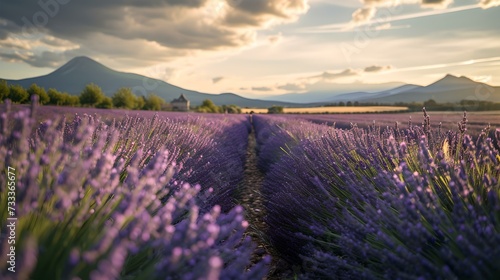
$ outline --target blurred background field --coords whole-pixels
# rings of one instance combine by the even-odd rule
[[[407,128],[410,121],[414,126],[423,123],[423,112],[413,112],[409,113],[387,114],[346,114],[324,115],[294,115],[292,116],[320,124],[334,125],[338,128],[350,128],[351,124],[355,124],[359,127],[367,128],[369,126],[374,124],[383,128],[388,126],[393,127],[397,125],[401,128]],[[478,133],[484,128],[489,125],[493,128],[500,128],[500,111],[487,111],[483,112],[467,112],[468,120],[467,126],[468,132],[474,135]],[[447,112],[428,112],[431,126],[435,128],[439,127],[440,123],[443,130],[456,130],[458,123],[463,119],[463,112],[445,111]]]
[[[405,109],[405,107],[381,106],[375,106],[371,107],[344,107],[298,108],[285,108],[285,113],[284,117],[291,118],[298,118],[319,124],[324,124],[344,129],[349,129],[354,123],[359,127],[366,128],[374,124],[381,127],[395,127],[396,125],[401,128],[407,128],[410,122],[414,125],[422,124],[422,112],[384,113],[382,112],[395,111],[395,108]],[[124,109],[108,109],[53,106],[46,105],[37,107],[35,118],[39,121],[50,119],[54,119],[57,115],[64,115],[68,120],[72,120],[75,115],[92,115],[97,114],[103,119],[120,119],[126,116],[139,116],[147,118],[153,117],[155,114],[171,118],[175,118],[188,116],[202,116],[210,118],[216,118],[222,114],[213,114],[190,112],[166,112],[144,111],[132,111]],[[468,120],[467,130],[472,134],[477,134],[484,128],[489,125],[493,128],[500,128],[500,111],[478,111],[476,112],[467,112]],[[457,128],[457,123],[461,121],[463,116],[463,111],[437,111],[433,112],[428,112],[432,126],[438,128],[440,123],[443,130],[453,130]],[[247,114],[251,111],[257,114],[262,114],[267,113],[267,109],[242,109],[242,113]],[[30,106],[26,104],[14,104],[11,111],[13,113]],[[323,114],[318,112],[324,109],[331,109],[330,114]],[[374,110],[370,113],[361,113],[362,108],[369,110]],[[305,113],[305,110],[316,110],[318,113]],[[290,110],[298,110],[298,113],[286,113]]]
[[[330,107],[314,107],[292,108],[283,108],[284,113],[293,114],[302,114],[307,113],[312,114],[333,113],[362,113],[385,112],[397,112],[406,111],[409,107],[399,106],[351,106],[347,107],[334,106]],[[268,109],[256,108],[246,108],[242,109],[242,113],[248,113],[252,112],[260,114],[268,112]]]

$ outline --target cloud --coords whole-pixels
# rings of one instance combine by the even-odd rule
[[[384,7],[393,7],[406,4],[418,4],[425,8],[444,9],[454,2],[452,0],[362,0],[363,6],[355,11],[352,15],[352,23],[357,24],[361,24],[369,22],[376,16],[377,12],[377,8]],[[480,0],[483,1],[491,1],[489,0]],[[499,1],[497,0],[490,0],[493,1]]]
[[[265,91],[280,90],[290,92],[304,92],[321,85],[328,84],[339,79],[351,77],[360,75],[364,70],[360,70],[352,69],[348,68],[343,70],[335,71],[325,71],[319,74],[300,77],[296,77],[293,81],[283,84],[279,85],[258,87],[253,87],[252,90],[257,91]]]
[[[364,6],[373,7],[379,7],[394,6],[402,4],[407,4],[416,3],[419,1],[417,0],[361,0]]]
[[[30,39],[27,39],[21,36],[14,36],[11,34],[0,40],[0,59],[10,62],[24,62],[35,67],[56,67],[75,56],[70,54],[71,51],[79,48],[80,47],[66,40],[62,40],[51,36],[47,36]]]
[[[20,27],[15,24],[11,21],[9,21],[0,17],[0,40],[3,40],[9,37],[10,34],[14,32],[18,32],[20,31]]]
[[[188,56],[201,51],[216,51],[241,48],[255,43],[257,31],[281,24],[295,21],[309,10],[308,0],[167,0],[145,1],[124,1],[112,0],[103,2],[99,0],[77,1],[67,1],[63,4],[56,0],[38,1],[3,0],[0,12],[0,39],[12,36],[22,36],[27,39],[31,39],[42,36],[50,36],[56,40],[68,41],[75,45],[81,46],[78,55],[94,54],[103,57],[112,57],[117,60],[134,56],[136,64],[145,59],[149,62],[152,58],[148,51],[159,54],[156,59],[170,59]],[[137,52],[135,48],[140,44],[144,46]],[[112,42],[112,48],[103,46]],[[53,3],[48,6],[42,3]]]
[[[309,9],[308,0],[237,0],[235,1],[227,1],[229,6],[234,9],[232,13],[230,13],[224,18],[224,22],[227,24],[239,26],[267,26],[273,22],[271,21],[284,22],[295,21],[298,17]]]
[[[31,49],[29,42],[20,39],[18,38],[8,37],[1,40],[0,41],[0,48],[16,50],[27,50]]]
[[[10,53],[0,53],[0,58],[6,61],[11,62],[16,62],[23,61],[35,67],[56,67],[62,63],[67,61],[67,59],[63,53],[59,53],[49,52],[46,51],[39,54],[29,53],[16,53],[18,52]]]
[[[359,72],[355,70],[351,69],[345,69],[345,70],[338,72],[330,72],[326,71],[319,75],[308,77],[314,79],[320,78],[320,80],[326,81],[338,79],[340,78],[354,76],[359,75]]]
[[[272,87],[268,87],[262,86],[264,87],[252,87],[251,90],[256,91],[272,91],[273,89]]]
[[[392,4],[395,4],[401,2],[401,1],[385,0],[361,0],[362,3],[367,6],[373,6],[377,7],[384,6],[388,6]]]
[[[27,39],[20,36],[9,36],[0,40],[0,48],[8,49],[13,52],[16,51],[27,50],[31,50],[35,48],[43,47],[45,49],[56,50],[60,52],[63,51],[78,48],[78,46],[68,41],[59,39],[51,36],[45,36],[40,38],[34,39]]]
[[[376,8],[372,7],[364,7],[366,8],[361,8],[355,11],[352,15],[352,21],[356,23],[364,23],[369,21],[374,17],[376,12]]]
[[[416,12],[412,13],[404,14],[398,14],[395,10],[392,16],[388,17],[381,16],[380,19],[376,14],[374,18],[368,22],[364,23],[347,22],[323,25],[301,29],[303,33],[335,33],[352,32],[356,32],[355,26],[362,24],[373,25],[377,30],[377,26],[387,23],[395,22],[405,20],[420,18],[431,16],[460,12],[480,8],[479,4],[473,4],[471,5],[459,6],[446,9],[436,9]],[[396,29],[409,28],[409,25],[403,25],[401,26],[395,26],[389,29]]]
[[[179,75],[178,70],[178,69],[170,67],[168,67],[160,65],[156,65],[152,67],[148,67],[142,74],[146,75],[145,76],[161,80],[166,81],[168,82],[169,80],[178,76]]]
[[[480,5],[483,9],[487,9],[493,7],[500,6],[500,0],[480,0]]]
[[[279,90],[284,90],[288,92],[302,92],[314,90],[321,90],[326,88],[330,88],[332,84],[338,80],[346,78],[350,78],[360,76],[366,73],[370,74],[383,72],[388,71],[393,69],[393,67],[389,65],[372,65],[364,68],[356,69],[352,69],[350,68],[342,70],[336,71],[325,71],[320,74],[301,77],[296,78],[294,81],[275,87]],[[342,82],[348,81],[353,79],[343,80]]]
[[[429,7],[438,9],[442,9],[446,8],[451,4],[453,3],[453,0],[422,0],[420,4],[424,7]]]
[[[475,81],[478,82],[484,83],[488,83],[492,81],[492,76],[490,75],[487,75],[483,76],[471,76],[470,78]]]
[[[379,31],[384,30],[389,30],[402,29],[406,29],[412,27],[409,25],[400,25],[394,26],[389,22],[388,22],[375,26],[375,30]]]
[[[445,8],[452,3],[453,3],[453,0],[361,0],[364,5],[364,6],[373,7],[382,7],[395,6],[407,4],[419,4],[425,7],[438,8]]]
[[[225,78],[223,77],[219,77],[221,76],[212,78],[212,83],[215,84],[219,82]]]
[[[271,44],[275,44],[281,41],[283,37],[281,32],[277,33],[279,34],[268,36],[267,39]]]
[[[307,86],[303,83],[289,83],[276,87],[279,89],[289,91],[303,91],[306,87]]]
[[[48,46],[55,47],[56,47],[71,48],[69,49],[75,48],[75,45],[69,41],[53,37],[54,36],[43,36],[40,40],[40,42]]]
[[[380,72],[387,71],[393,69],[393,67],[389,65],[383,66],[375,65],[371,65],[373,66],[366,67],[364,70],[364,72],[371,73],[376,72]]]
[[[375,27],[375,30],[390,30],[392,28],[392,24],[390,23],[386,23],[379,25]]]
[[[364,71],[362,70],[352,69],[348,68],[343,70],[335,71],[325,71],[319,74],[300,77],[295,77],[294,80],[284,84],[271,86],[255,87],[251,88],[252,90],[256,91],[260,91],[283,90],[289,92],[303,92],[309,90],[312,86],[320,84],[329,84],[332,82],[340,79],[352,77],[360,75]]]
[[[500,62],[500,56],[495,56],[497,57],[490,57],[471,60],[457,61],[446,63],[435,64],[431,64],[402,68],[398,68],[398,72],[405,71],[419,71],[424,70],[439,69],[453,67],[468,65],[487,63],[496,62]]]
[[[309,90],[313,86],[326,83],[327,84],[335,80],[347,77],[358,76],[363,70],[345,69],[345,70],[333,72],[331,71],[325,71],[320,74],[310,76],[298,77],[293,81],[283,84],[279,85],[265,86],[255,87],[249,88],[253,91],[269,92],[272,91],[280,91],[278,90],[289,92],[303,92]],[[240,90],[247,90],[247,88],[240,88]]]

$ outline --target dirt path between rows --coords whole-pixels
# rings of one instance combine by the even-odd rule
[[[252,125],[252,129],[248,139],[248,145],[246,155],[246,159],[242,184],[240,191],[240,199],[239,204],[243,206],[245,210],[246,220],[250,223],[246,233],[258,245],[252,256],[252,264],[260,260],[266,255],[271,255],[273,259],[272,261],[267,279],[282,279],[284,273],[283,269],[287,266],[284,262],[279,260],[266,238],[267,226],[265,222],[265,217],[266,213],[263,198],[260,192],[264,179],[265,175],[258,167],[258,156],[256,150],[256,138],[254,129]]]

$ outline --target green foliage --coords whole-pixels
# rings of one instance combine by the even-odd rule
[[[30,98],[29,98],[30,100],[33,95],[38,95],[40,105],[41,104],[49,104],[50,100],[50,98],[49,96],[43,87],[38,86],[38,85],[34,83],[28,88],[27,93],[28,93]]]
[[[491,102],[491,101],[470,100],[461,100],[459,104],[461,105],[457,110],[455,105],[455,112],[459,109],[466,111],[477,111],[496,110],[500,110],[500,103]]]
[[[64,95],[60,92],[53,88],[50,88],[47,92],[48,97],[49,95],[49,100],[48,104],[53,105],[63,105],[64,101]]]
[[[121,88],[112,96],[112,100],[113,106],[117,108],[134,109],[137,107],[137,102],[136,100],[138,99],[132,92],[130,88]]]
[[[61,105],[68,106],[79,106],[80,104],[80,100],[79,96],[71,95],[67,93],[63,93],[63,104]]]
[[[241,113],[241,108],[239,106],[232,104],[230,105],[222,105],[222,110],[225,113],[233,114],[237,114]]]
[[[221,108],[214,104],[210,99],[207,99],[202,102],[202,103],[196,110],[197,112],[206,113],[219,113],[221,112]]]
[[[68,94],[68,93],[59,92],[59,91],[53,88],[51,88],[47,91],[48,97],[49,95],[50,100],[48,104],[62,106],[77,106],[80,104],[80,100],[78,96]]]
[[[100,87],[92,83],[88,85],[87,85],[80,95],[79,100],[80,98],[80,103],[85,106],[95,106],[100,103],[104,100],[105,96]]]
[[[29,102],[29,95],[27,91],[20,85],[10,85],[9,88],[9,97],[13,103],[25,103]]]
[[[113,108],[113,102],[111,98],[106,96],[97,104],[96,103],[96,108],[110,109]]]
[[[165,102],[162,98],[157,95],[152,93],[153,94],[149,94],[147,98],[145,98],[145,102],[144,109],[147,110],[160,111],[165,103]]]
[[[435,100],[431,99],[428,100],[423,103],[423,105],[426,109],[427,108],[433,107],[437,105],[437,102]]]
[[[0,80],[0,101],[2,101],[8,98],[9,94],[9,88],[6,81],[4,80]]]
[[[143,96],[139,96],[135,99],[134,108],[134,109],[141,110],[143,109],[146,103],[146,98]]]
[[[284,108],[281,106],[271,106],[273,107],[268,108],[268,114],[282,114],[284,112]]]

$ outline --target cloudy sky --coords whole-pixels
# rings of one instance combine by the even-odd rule
[[[138,73],[161,79],[181,87],[212,93],[233,92],[250,97],[329,89],[338,84],[371,84],[397,81],[424,85],[433,82],[448,73],[467,76],[476,80],[500,86],[500,0],[153,0],[149,1],[131,0],[44,0],[34,1],[0,0],[0,78],[17,79],[47,74],[76,56],[88,56],[116,70]]]

